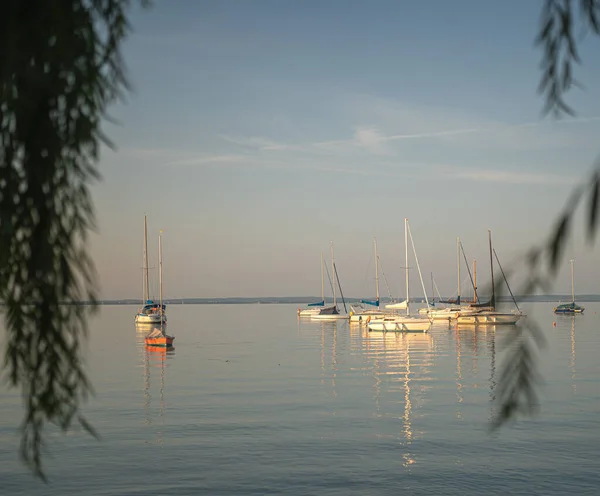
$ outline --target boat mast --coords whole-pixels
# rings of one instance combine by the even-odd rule
[[[461,238],[457,237],[457,279],[458,277],[457,285],[458,283],[457,290],[457,303],[459,303],[460,305],[461,287],[461,283],[460,262],[460,239]]]
[[[323,253],[320,254],[321,258],[321,292],[323,305],[325,304],[324,287],[324,268]]]
[[[375,279],[376,283],[376,298],[377,306],[379,306],[380,295],[379,292],[379,279],[378,274],[379,270],[378,263],[378,258],[377,249],[376,238],[374,238],[374,245],[375,263],[375,267],[376,275]]]
[[[495,296],[495,290],[494,275],[493,268],[492,247],[491,234],[491,230],[488,229],[489,248],[490,254],[490,264],[491,274],[492,292],[491,305],[494,310],[496,305]]]
[[[418,258],[414,244],[414,240],[412,236],[412,232],[410,231],[410,227],[408,227],[408,231],[410,236],[413,252],[415,259],[418,272],[423,292],[428,312],[430,309],[430,307],[426,293],[426,291],[421,272],[420,267],[418,260]]]
[[[148,264],[148,260],[147,237],[147,218],[144,214],[144,243],[143,256],[144,260],[143,275],[143,296],[144,300],[142,304],[145,305],[149,298],[149,287]]]
[[[408,220],[409,219],[405,218],[405,269],[406,291],[406,315],[409,315],[409,278],[408,255]]]
[[[333,241],[330,241],[331,255],[332,270],[332,274],[335,275],[335,269],[334,252]],[[335,280],[332,286],[333,286],[333,305],[337,307],[336,291],[336,287]]]
[[[572,259],[570,260],[571,266],[572,284],[572,302],[575,303],[575,299],[574,297],[575,293],[574,288],[574,259]]]
[[[160,289],[159,290],[160,307],[161,329],[163,325],[163,304],[162,271],[162,246],[161,241],[162,231],[161,229],[159,236],[159,285]]]
[[[431,277],[431,281],[432,297],[432,301],[431,303],[433,304],[435,296],[434,287],[433,273],[431,271],[430,275]]]
[[[474,258],[473,262],[474,278],[473,289],[474,287],[474,303],[477,303],[477,293],[476,274],[476,261]]]

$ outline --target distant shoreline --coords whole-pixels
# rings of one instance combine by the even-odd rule
[[[193,305],[236,304],[291,304],[304,305],[314,302],[319,301],[320,297],[224,297],[222,298],[191,298],[165,299],[164,303],[168,305],[189,304]],[[571,302],[571,295],[521,295],[515,297],[518,302]],[[139,299],[105,299],[97,301],[98,305],[109,306],[123,305],[138,306],[142,303]],[[576,302],[600,302],[600,295],[593,294],[591,295],[576,295]],[[361,301],[361,298],[346,298],[345,301],[350,304]],[[411,302],[418,303],[423,303],[426,301],[422,298],[411,298]],[[497,301],[506,302],[510,302],[513,300],[509,297],[503,297]],[[89,302],[83,301],[71,304],[89,305]],[[390,302],[388,300],[381,300],[382,305]],[[483,297],[480,301],[484,301]]]

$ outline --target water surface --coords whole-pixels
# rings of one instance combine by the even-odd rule
[[[429,334],[375,334],[345,322],[318,323],[296,318],[296,305],[170,305],[168,331],[176,336],[173,352],[148,352],[143,345],[144,332],[134,326],[135,307],[105,306],[93,321],[86,362],[97,394],[85,407],[87,417],[103,436],[99,443],[79,430],[65,435],[50,431],[46,467],[51,483],[47,486],[32,478],[18,461],[18,427],[21,411],[19,394],[0,385],[0,495],[168,495],[283,494],[289,495],[378,494],[598,494],[600,486],[600,348],[598,303],[586,303],[586,314],[573,317],[553,315],[551,304],[537,303],[524,307],[546,333],[546,347],[538,357],[544,383],[540,390],[541,411],[537,418],[518,422],[491,436],[488,430],[501,361],[501,339],[507,328],[473,329],[437,324]]]

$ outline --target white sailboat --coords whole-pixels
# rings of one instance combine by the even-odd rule
[[[160,324],[160,326],[155,328],[149,335],[145,337],[145,342],[148,347],[158,347],[171,348],[173,345],[174,337],[166,334],[165,327],[166,323],[166,319]],[[161,238],[162,231],[160,231],[159,238],[159,285],[160,289],[159,298],[159,310],[161,317],[164,316],[163,293],[162,264],[162,243]]]
[[[386,310],[391,307],[398,308],[404,308],[406,311],[406,315],[388,314],[376,319],[368,319],[368,327],[370,331],[375,331],[386,332],[390,331],[395,332],[428,332],[432,324],[432,320],[426,317],[410,316],[410,309],[409,279],[408,248],[408,237],[410,230],[407,217],[405,220],[405,271],[406,293],[406,300],[398,304],[390,305],[386,305]],[[416,251],[414,247],[414,243],[411,233],[410,237],[414,255],[426,302],[428,309],[429,306]]]
[[[457,236],[457,296],[455,300],[440,300],[439,303],[443,305],[447,304],[450,306],[442,306],[441,308],[421,309],[418,311],[427,315],[435,321],[437,320],[450,321],[456,319],[461,311],[465,311],[466,307],[461,305],[461,247],[460,238]]]
[[[523,315],[520,311],[514,312],[502,312],[496,311],[495,290],[493,263],[492,253],[493,253],[491,237],[491,230],[488,230],[488,236],[490,255],[491,283],[492,287],[492,295],[489,304],[472,305],[470,309],[461,310],[457,318],[457,324],[462,325],[515,325]],[[483,309],[482,305],[487,305]]]
[[[308,304],[308,308],[302,309],[298,308],[298,315],[301,317],[309,317],[320,313],[324,310],[333,308],[333,306],[325,307],[324,282],[324,264],[323,255],[321,252],[321,300],[318,302]]]
[[[160,324],[166,322],[165,305],[161,302],[159,305],[149,298],[149,277],[147,237],[147,219],[144,215],[144,238],[143,261],[143,295],[142,306],[138,311],[135,317],[135,324]]]
[[[375,301],[361,300],[361,305],[356,305],[351,305],[350,322],[362,323],[366,323],[367,318],[371,317],[371,319],[381,317],[385,314],[379,307],[380,305],[379,278],[379,263],[378,265],[379,258],[377,248],[376,240],[374,237],[375,274],[376,296]],[[370,309],[363,306],[362,305],[369,305],[375,307]]]
[[[331,257],[333,284],[333,306],[322,308],[318,314],[311,315],[311,319],[320,320],[348,320],[348,314],[341,314],[337,306],[337,300],[336,283],[340,284],[337,275],[337,270],[336,270],[334,253],[333,242],[330,242],[331,252]],[[345,308],[345,301],[344,306]]]

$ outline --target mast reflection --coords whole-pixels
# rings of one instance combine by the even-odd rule
[[[424,388],[423,381],[428,379],[429,369],[432,363],[433,340],[430,333],[370,333],[366,330],[363,339],[364,353],[373,361],[374,397],[376,410],[379,417],[387,417],[397,415],[396,404],[404,402],[402,415],[398,418],[402,423],[401,433],[404,440],[403,466],[408,467],[416,462],[410,448],[414,438],[413,422],[416,410],[423,399]],[[386,411],[387,402],[393,403],[390,412]],[[398,401],[399,396],[394,393],[401,393],[402,400]]]
[[[577,391],[576,378],[575,355],[575,316],[571,316],[571,330],[570,334],[571,340],[571,368],[572,388],[574,393],[578,392]]]
[[[330,376],[332,392],[333,397],[337,396],[336,381],[338,370],[337,344],[338,334],[338,321],[322,321],[317,323],[320,328],[321,340],[321,385],[326,386],[326,381]],[[325,350],[331,350],[331,354],[328,356]]]
[[[576,349],[575,322],[578,316],[574,315],[569,316],[565,315],[559,315],[556,320],[556,327],[563,336],[568,330],[570,341],[570,361],[569,365],[571,373],[571,379],[572,381],[571,386],[573,393],[577,392],[576,376],[577,378],[576,369]]]
[[[168,367],[167,360],[174,356],[174,347],[159,347],[146,345],[144,340],[146,332],[140,337],[138,334],[138,346],[141,350],[144,363],[144,401],[145,423],[148,427],[154,426],[155,422],[152,417],[151,410],[152,397],[151,376],[153,375],[152,370],[160,370],[159,376],[160,378],[158,390],[159,403],[158,410],[158,423],[164,427],[165,421],[165,380],[166,368]],[[155,431],[157,436],[156,440],[158,444],[163,444],[163,429],[161,428]],[[152,332],[155,327],[150,327],[147,332]]]
[[[490,414],[490,421],[494,415],[494,404],[496,392],[496,331],[502,332],[502,326],[491,325],[477,328],[467,325],[457,325],[455,328],[457,360],[457,395],[458,403],[457,418],[462,419],[462,412],[461,407],[464,400],[465,382],[463,363],[466,358],[471,358],[471,364],[466,380],[474,380],[473,387],[477,388],[479,379],[478,363],[481,354],[489,356],[490,362],[490,370],[488,378]]]

